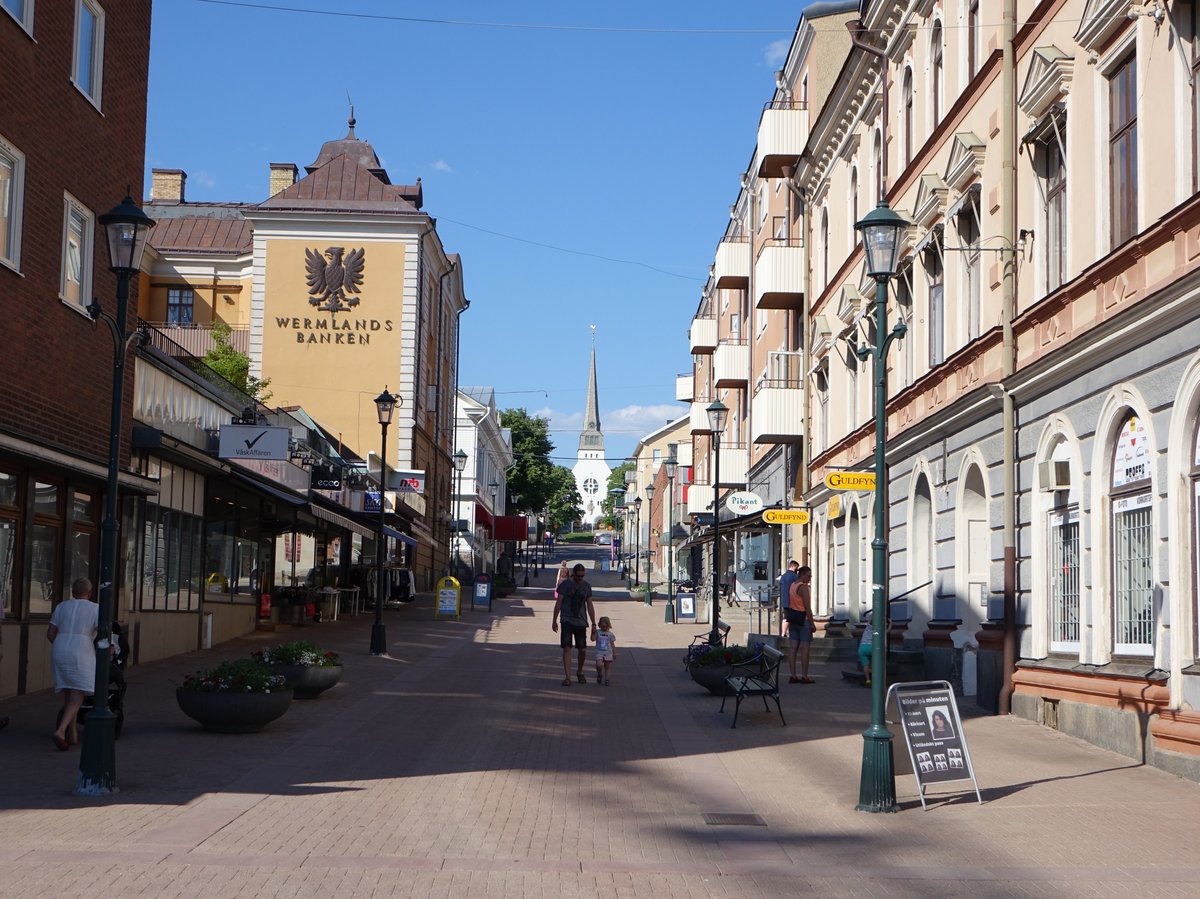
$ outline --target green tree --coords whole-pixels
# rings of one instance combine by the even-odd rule
[[[563,466],[554,466],[551,476],[551,482],[554,488],[554,492],[548,503],[550,523],[554,529],[570,525],[574,521],[583,517],[582,499],[577,489],[575,478],[571,470]]]
[[[229,325],[222,322],[215,322],[210,333],[215,344],[206,354],[203,361],[207,366],[259,402],[266,403],[272,395],[268,389],[271,379],[260,379],[250,375],[250,358],[232,346],[230,340],[232,330]]]
[[[547,419],[529,415],[524,408],[502,410],[500,414],[502,426],[511,430],[514,459],[514,463],[507,476],[509,512],[538,512],[546,508],[555,492],[554,467],[550,455],[554,448],[549,436]]]
[[[625,489],[625,477],[626,473],[634,470],[635,466],[633,462],[627,461],[613,469],[607,481],[605,493],[601,506],[603,514],[597,525],[601,527],[617,527],[618,523],[614,510],[616,498],[611,491],[618,489],[623,493]]]

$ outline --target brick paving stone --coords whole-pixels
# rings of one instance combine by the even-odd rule
[[[754,897],[813,892],[828,897],[1193,896],[1200,864],[1189,864],[1200,836],[1200,787],[1019,719],[967,715],[964,725],[986,803],[956,786],[937,790],[923,813],[910,775],[898,776],[899,814],[874,816],[853,812],[870,692],[843,683],[835,666],[816,666],[817,686],[784,685],[785,728],[773,712],[744,705],[737,730],[682,669],[683,647],[704,625],[664,625],[661,602],[648,609],[610,575],[596,575],[598,613],[611,616],[619,643],[612,683],[562,686],[549,589],[535,586],[457,621],[433,618],[431,596],[386,613],[390,658],[368,656],[370,614],[241,640],[130,670],[126,731],[117,745],[120,794],[100,800],[71,796],[78,756],[54,751],[47,736],[58,700],[48,693],[0,702],[12,722],[0,738],[8,776],[0,804],[0,877],[8,896],[342,897]],[[301,638],[338,650],[346,666],[342,683],[317,700],[298,703],[259,735],[208,735],[180,714],[173,690],[187,672],[273,642]],[[705,812],[759,814],[766,827],[708,826]]]

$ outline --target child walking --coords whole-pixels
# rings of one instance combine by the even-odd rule
[[[596,641],[596,667],[597,683],[603,683],[606,687],[610,682],[610,674],[615,655],[616,640],[612,628],[610,619],[606,616],[601,616],[597,622]]]

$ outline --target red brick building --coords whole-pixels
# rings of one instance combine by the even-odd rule
[[[4,347],[0,359],[0,537],[0,696],[30,691],[50,685],[44,630],[54,603],[69,595],[71,579],[83,575],[97,578],[112,380],[113,341],[107,328],[95,326],[85,309],[94,296],[108,313],[115,312],[116,277],[108,270],[106,244],[96,219],[120,202],[132,185],[136,202],[143,176],[151,0],[0,1],[0,205],[0,307],[6,320]],[[126,368],[127,424],[134,369]],[[139,479],[123,471],[122,481],[135,490]],[[128,426],[121,466],[129,465]]]

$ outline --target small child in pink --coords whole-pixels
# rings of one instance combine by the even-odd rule
[[[610,672],[615,656],[616,640],[612,628],[610,619],[606,616],[601,616],[597,623],[597,630],[595,635],[596,645],[596,653],[595,657],[596,665],[597,683],[603,683],[606,687],[610,682]]]

